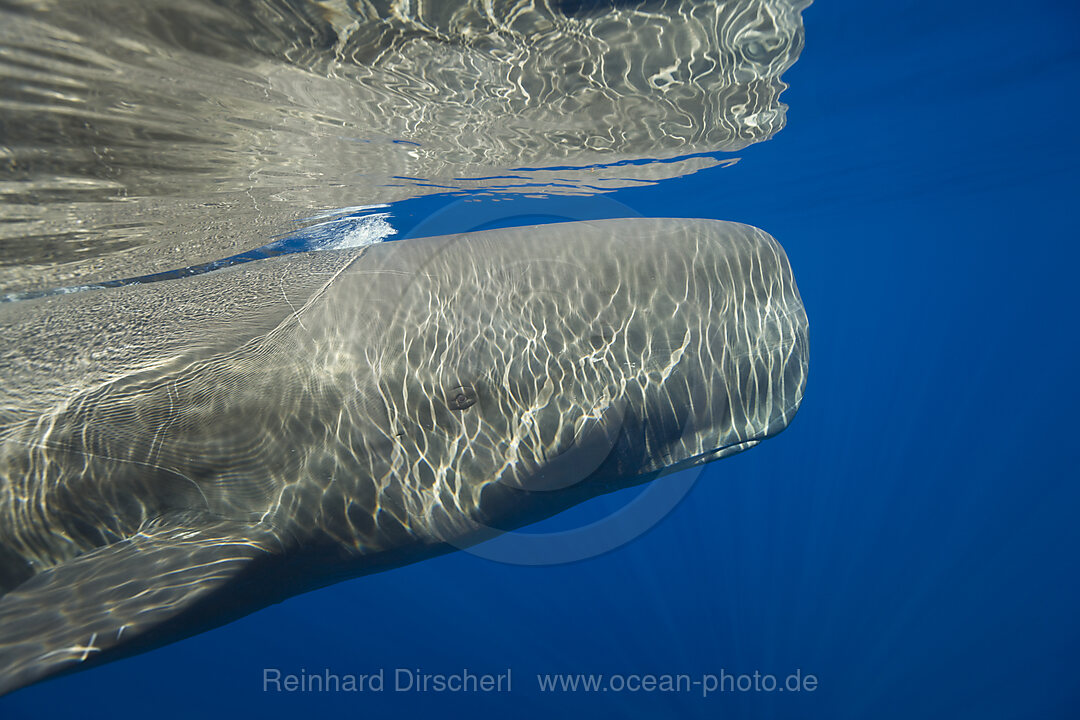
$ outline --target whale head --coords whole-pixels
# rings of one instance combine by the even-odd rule
[[[478,517],[486,524],[510,528],[545,516],[589,497],[739,452],[784,429],[796,413],[805,387],[808,357],[806,316],[784,251],[770,236],[750,226],[707,220],[632,220],[571,223],[384,244],[372,249],[338,288],[362,296],[343,303],[363,311],[374,341],[357,350],[374,373],[365,415],[379,418],[383,457],[399,459],[384,466],[382,485],[407,488],[387,503],[411,518],[426,517],[440,537],[461,536]]]

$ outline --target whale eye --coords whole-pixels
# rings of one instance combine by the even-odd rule
[[[471,385],[461,385],[451,389],[447,394],[447,402],[450,408],[456,410],[464,410],[470,407],[476,403],[478,398],[476,390]]]

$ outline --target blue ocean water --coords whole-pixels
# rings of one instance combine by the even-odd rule
[[[708,466],[688,497],[651,531],[616,551],[578,563],[537,568],[499,564],[463,553],[348,582],[282,603],[212,632],[139,656],[20,691],[0,702],[2,718],[117,717],[483,717],[1068,718],[1080,715],[1080,599],[1077,446],[1076,228],[1075,219],[1080,12],[1072,2],[860,2],[820,1],[806,11],[807,49],[786,76],[789,125],[774,139],[743,150],[740,163],[555,209],[523,199],[492,212],[484,202],[442,222],[496,225],[509,215],[518,224],[615,211],[615,202],[643,216],[710,217],[752,223],[779,238],[791,258],[811,323],[811,373],[803,408],[789,430],[749,452]],[[541,692],[537,674],[737,676],[815,677],[814,689],[791,691]],[[263,691],[264,668],[290,673],[387,673],[384,692],[284,693]],[[397,668],[429,673],[511,673],[512,691],[504,693],[394,692]],[[532,530],[570,526],[624,504],[633,490],[593,501]],[[429,211],[408,206],[390,209],[403,219]]]

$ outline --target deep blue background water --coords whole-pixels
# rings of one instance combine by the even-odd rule
[[[283,603],[216,631],[128,660],[28,689],[0,701],[3,718],[486,716],[538,717],[1063,718],[1080,716],[1080,621],[1077,406],[1077,83],[1080,72],[1079,10],[1073,2],[819,2],[806,12],[807,50],[788,75],[789,124],[773,141],[742,151],[740,164],[609,196],[642,215],[715,217],[756,224],[778,237],[790,255],[811,321],[811,375],[803,409],[789,430],[756,449],[710,466],[686,500],[657,527],[618,551],[581,563],[545,568],[508,567],[462,553],[343,584]],[[513,670],[513,693],[498,696],[433,694],[305,695],[263,694],[260,682],[263,667],[354,672],[406,667],[435,672]],[[819,685],[813,693],[538,694],[535,673],[720,673],[814,673]],[[552,527],[599,514],[626,501],[617,493],[552,521]],[[547,212],[524,204],[517,219]]]

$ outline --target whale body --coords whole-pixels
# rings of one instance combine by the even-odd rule
[[[807,320],[786,255],[770,235],[746,225],[707,220],[625,219],[486,231],[265,259],[193,277],[1,304],[0,394],[0,692],[146,650],[220,625],[301,592],[461,548],[564,510],[588,498],[737,453],[786,428],[800,407],[808,366]]]

